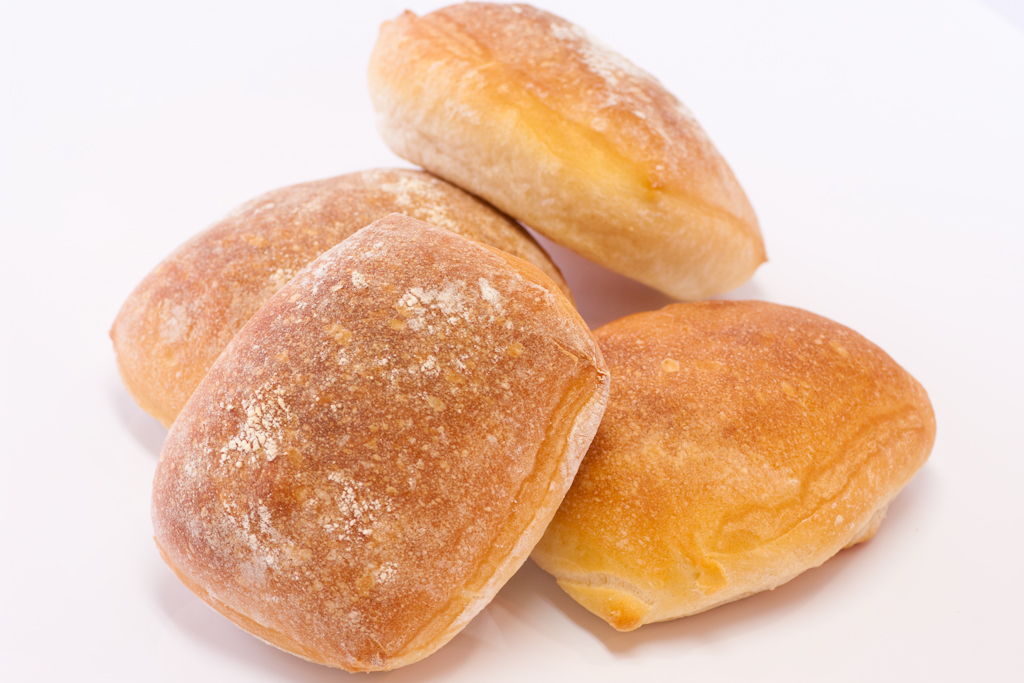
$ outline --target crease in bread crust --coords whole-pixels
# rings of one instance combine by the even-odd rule
[[[847,509],[851,502],[865,495],[864,482],[871,477],[871,469],[880,453],[906,448],[901,442],[912,440],[918,435],[911,429],[897,427],[903,423],[916,421],[917,409],[909,405],[881,412],[863,421],[858,430],[845,440],[832,444],[824,458],[815,461],[801,477],[799,492],[790,500],[778,505],[755,505],[739,507],[720,517],[716,527],[707,534],[718,542],[706,551],[711,556],[726,556],[752,552],[785,539],[828,509],[835,509],[840,503]],[[795,510],[799,515],[795,520],[785,522],[770,534],[757,537],[752,545],[727,544],[725,527],[736,524],[737,520],[759,511],[776,518],[785,518],[787,509]],[[869,524],[876,514],[876,508],[861,511],[861,520],[852,520],[851,540],[859,535],[863,529],[857,523]],[[840,489],[813,492],[822,478],[834,479],[838,476],[843,480]],[[909,475],[899,473],[891,486],[898,491],[909,479]],[[879,445],[879,427],[890,433],[884,433],[885,441]],[[878,504],[877,509],[884,509],[889,503],[888,498]]]

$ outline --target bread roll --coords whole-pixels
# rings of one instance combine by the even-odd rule
[[[558,243],[595,262],[680,299],[696,300],[737,287],[766,259],[756,217],[739,183],[690,112],[656,80],[570,22],[526,5],[464,3],[418,17],[409,11],[383,25],[369,65],[369,84],[380,132],[394,152],[483,198]]]
[[[924,388],[879,348],[848,328],[798,309],[758,302],[707,302],[629,316],[595,331],[614,380],[605,418],[571,490],[532,556],[575,600],[619,630],[693,614],[783,583],[851,545],[872,537],[889,503],[928,457],[935,437],[934,415]]]
[[[571,296],[556,266],[524,229],[486,204],[430,174],[412,170],[379,169],[288,187],[265,194],[239,207],[221,221],[184,243],[140,283],[121,308],[111,332],[121,378],[138,405],[169,427],[214,360],[243,325],[266,300],[311,260],[366,225],[391,213],[403,213],[505,251],[532,263],[552,278],[567,296]]]
[[[482,609],[527,557],[566,492],[601,419],[608,391],[608,376],[594,338],[552,280],[524,261],[405,216],[390,216],[367,227],[318,258],[279,291],[250,319],[210,370],[170,430],[156,472],[153,495],[154,536],[167,563],[187,586],[233,622],[268,642],[310,660],[352,671],[389,669],[421,659],[445,643]]]

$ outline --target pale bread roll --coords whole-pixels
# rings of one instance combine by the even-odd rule
[[[575,600],[619,630],[693,614],[783,583],[851,545],[872,537],[889,503],[928,457],[935,437],[935,416],[924,388],[879,348],[846,327],[799,309],[759,302],[712,302],[677,306],[624,318],[595,331],[614,380],[605,418],[569,494],[532,556]]]
[[[139,405],[168,427],[219,354],[247,320],[274,293],[310,261],[361,228],[389,214],[402,213],[500,249],[532,263],[553,279],[565,295],[572,297],[558,269],[529,234],[516,223],[473,196],[423,171],[379,168],[271,191],[235,209],[224,219],[186,242],[153,270],[128,297],[110,330],[123,383]]]
[[[170,430],[154,477],[153,510],[156,540],[167,563],[188,587],[238,625],[274,645],[313,661],[353,671],[391,669],[420,659],[444,644],[480,611],[528,556],[566,492],[603,414],[609,381],[598,346],[574,308],[549,278],[524,261],[404,216],[390,216],[367,227],[318,258],[276,294],[250,319],[210,370]]]
[[[369,84],[380,133],[396,153],[483,198],[558,243],[595,262],[678,298],[695,301],[736,287],[748,279],[766,257],[756,217],[739,183],[691,113],[655,79],[569,22],[531,6],[466,3],[441,9],[419,18],[410,11],[383,25],[369,65]]]

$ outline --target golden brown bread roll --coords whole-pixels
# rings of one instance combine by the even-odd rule
[[[526,5],[464,3],[418,17],[409,11],[383,25],[369,65],[369,83],[380,132],[394,152],[483,198],[557,242],[602,265],[680,299],[699,299],[737,287],[766,259],[756,216],[734,175],[689,111],[656,80],[570,22]]]
[[[759,302],[710,302],[669,307],[624,318],[595,331],[613,379],[606,415],[568,496],[532,556],[576,601],[620,630],[691,614],[774,587],[825,561],[844,547],[872,537],[889,503],[928,457],[935,437],[934,414],[924,388],[879,348],[848,328],[799,309]]]
[[[171,427],[156,473],[153,495],[154,534],[165,560],[183,582],[217,610],[260,638],[310,660],[355,671],[389,669],[416,661],[440,647],[480,611],[529,554],[562,499],[597,428],[607,398],[608,378],[597,344],[575,310],[550,279],[525,261],[397,214],[374,223],[318,258],[268,301],[229,344]]]
[[[378,169],[297,185],[269,192],[235,209],[226,218],[186,242],[158,266],[139,284],[121,308],[111,331],[121,377],[136,403],[168,427],[221,351],[260,306],[306,264],[359,229],[391,213],[406,214],[502,250],[529,261],[554,280],[566,296],[572,297],[556,266],[524,229],[486,204],[426,172],[395,169]]]

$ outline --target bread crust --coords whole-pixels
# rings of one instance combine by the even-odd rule
[[[396,214],[371,225],[318,258],[278,292],[250,319],[207,374],[168,434],[155,477],[152,508],[156,540],[167,563],[188,586],[221,613],[264,640],[313,661],[353,671],[390,669],[418,660],[444,644],[483,607],[527,557],[568,488],[603,414],[609,380],[596,342],[568,300],[545,275],[519,258]]]
[[[219,222],[187,241],[152,271],[134,290],[122,307],[110,331],[122,380],[138,404],[168,427],[222,350],[260,306],[310,261],[365,226],[391,213],[402,213],[500,249],[532,263],[550,277],[571,300],[571,293],[553,261],[522,227],[487,204],[427,172],[399,169],[375,169],[278,189],[243,204]]]
[[[566,20],[526,5],[463,3],[418,17],[409,11],[383,25],[369,65],[369,83],[380,132],[393,151],[481,197],[559,243],[600,264],[683,300],[701,299],[742,285],[766,258],[757,218],[732,172],[689,111],[655,79]]]
[[[921,385],[878,347],[846,327],[799,309],[760,302],[714,302],[674,306],[621,319],[595,331],[614,379],[605,418],[573,486],[532,557],[579,603],[621,631],[644,624],[693,614],[785,582],[854,543],[870,539],[884,515],[885,508],[928,457],[935,437],[935,418],[927,395]]]

